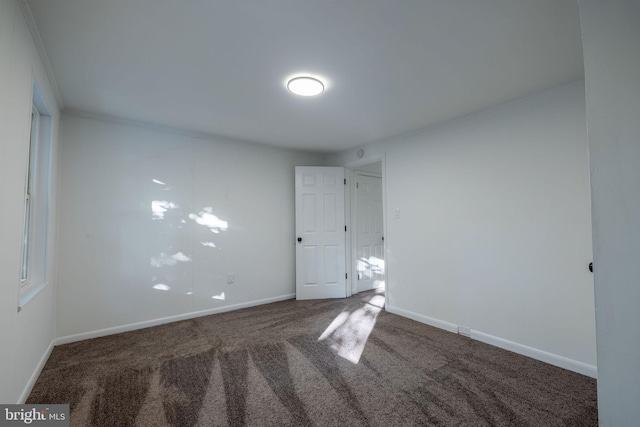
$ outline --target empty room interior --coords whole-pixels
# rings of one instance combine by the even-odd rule
[[[0,0],[0,404],[70,404],[71,425],[635,425],[640,417],[640,365],[638,260],[640,255],[640,3],[633,0],[288,1],[53,0]]]

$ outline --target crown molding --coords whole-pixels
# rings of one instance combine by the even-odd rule
[[[59,110],[63,110],[64,106],[61,93],[60,91],[43,43],[27,0],[19,0],[18,3],[25,19],[37,49],[39,55],[44,67],[44,69],[55,97]]]

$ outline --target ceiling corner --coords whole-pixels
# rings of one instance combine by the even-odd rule
[[[64,106],[61,93],[47,54],[34,18],[27,0],[18,0],[18,3],[25,19],[37,49],[39,56],[41,60],[50,85],[55,97],[57,104],[59,110],[63,110]]]

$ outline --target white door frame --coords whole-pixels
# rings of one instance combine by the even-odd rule
[[[345,206],[347,225],[350,231],[347,235],[346,250],[347,264],[349,273],[347,281],[347,296],[357,293],[357,282],[356,263],[357,259],[355,251],[355,227],[356,223],[355,212],[355,168],[368,164],[381,162],[382,168],[382,185],[383,225],[385,270],[384,274],[386,299],[385,297],[385,310],[389,300],[390,289],[388,277],[388,245],[386,196],[386,168],[384,152],[382,155],[369,157],[345,164],[345,168],[348,170],[347,185],[345,192]]]

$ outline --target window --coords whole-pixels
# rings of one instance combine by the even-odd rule
[[[20,279],[23,286],[28,282],[29,274],[29,254],[31,223],[31,196],[34,191],[35,166],[35,154],[37,150],[37,140],[39,116],[39,112],[34,104],[32,106],[28,163],[25,190],[25,196],[24,219],[22,250],[21,273]]]
[[[50,197],[51,145],[51,120],[48,109],[37,84],[34,81],[30,122],[29,143],[25,181],[24,210],[20,273],[20,289],[19,310],[41,290],[47,285],[47,249],[49,202]]]

